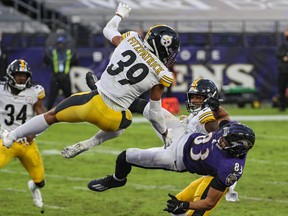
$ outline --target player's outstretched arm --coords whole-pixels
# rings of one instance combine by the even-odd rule
[[[129,16],[129,12],[131,11],[131,7],[129,5],[121,3],[119,3],[115,16],[107,23],[103,30],[103,33],[106,38],[111,41],[111,43],[115,45],[116,47],[121,42],[122,38],[121,34],[118,30],[118,27],[121,21]]]

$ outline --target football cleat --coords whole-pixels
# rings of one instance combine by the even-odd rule
[[[13,145],[14,141],[14,139],[10,136],[8,131],[6,130],[4,130],[1,135],[2,142],[3,146],[7,146],[5,147],[9,148]]]
[[[114,175],[109,175],[105,177],[100,179],[93,180],[88,183],[88,188],[91,190],[98,192],[102,192],[112,188],[119,187],[121,187],[125,185],[127,181],[126,177],[124,180],[120,181],[116,180],[113,176]]]
[[[84,142],[81,142],[77,143],[73,145],[65,147],[61,152],[62,155],[66,158],[73,158],[78,155],[85,151],[89,150],[90,146],[91,145],[86,145],[88,144]]]
[[[232,202],[236,202],[239,201],[238,194],[238,192],[234,191],[230,191],[230,190],[226,193],[225,197],[226,201]]]
[[[35,183],[31,180],[29,181],[28,182],[28,187],[32,195],[34,205],[37,207],[42,209],[41,212],[43,211],[44,213],[44,209],[43,206],[44,206],[41,193],[39,188],[36,187]]]

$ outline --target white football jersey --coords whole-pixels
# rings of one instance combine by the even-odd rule
[[[187,131],[195,132],[204,133],[206,134],[207,132],[205,128],[205,123],[212,121],[215,121],[215,119],[211,110],[209,107],[206,107],[198,112],[196,115],[193,115],[192,113],[188,116],[186,124],[187,126]]]
[[[111,57],[109,64],[101,76],[100,80],[96,84],[101,96],[103,94],[116,103],[125,109],[127,109],[133,101],[143,93],[149,90],[154,86],[158,84],[161,84],[169,88],[173,81],[173,75],[163,63],[152,53],[146,48],[143,41],[136,32],[131,31],[122,35],[123,40],[121,42],[115,49]]]
[[[39,99],[43,99],[45,96],[45,92],[44,88],[40,85],[34,85],[30,88],[26,88],[17,95],[11,94],[9,85],[7,88],[4,83],[0,83],[0,117],[1,131],[6,130],[10,131],[25,123],[35,115],[34,110],[34,105]]]

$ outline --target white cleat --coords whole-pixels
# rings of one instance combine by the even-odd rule
[[[226,201],[232,202],[236,202],[239,201],[238,194],[238,192],[234,191],[230,191],[230,190],[226,193],[225,197]]]
[[[90,149],[90,145],[87,145],[87,144],[83,142],[78,142],[80,143],[77,143],[73,145],[65,147],[61,152],[62,155],[66,158],[73,158],[78,155]]]
[[[12,136],[10,136],[8,131],[6,130],[4,130],[1,135],[2,142],[3,146],[7,146],[5,147],[10,148],[13,144],[14,143],[13,138],[10,137]]]
[[[39,187],[38,189],[32,180],[29,180],[28,183],[28,187],[32,195],[34,205],[39,208],[41,208],[41,213],[44,213],[44,208],[43,208],[44,206],[41,193]]]

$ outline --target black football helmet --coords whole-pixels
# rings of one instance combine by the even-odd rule
[[[148,31],[144,39],[146,45],[152,52],[154,54],[163,62],[166,67],[170,68],[175,64],[176,60],[175,60],[180,50],[180,38],[177,32],[172,28],[166,25],[158,25],[151,27]]]
[[[32,72],[28,64],[25,60],[20,59],[16,59],[7,67],[7,71],[6,71],[8,78],[8,83],[10,86],[19,90],[22,90],[31,86],[31,80]],[[22,73],[27,74],[27,79],[25,83],[23,84],[18,84],[15,79],[15,74],[18,73]]]
[[[213,97],[218,99],[218,90],[214,82],[208,79],[196,79],[191,85],[187,93],[186,94],[187,97],[186,106],[187,111],[193,113],[191,112],[196,112],[200,110],[203,103],[199,104],[192,103],[191,99],[193,95],[195,95],[202,96],[204,100],[209,97]]]
[[[253,130],[247,126],[243,124],[236,122],[229,124],[223,126],[219,131],[222,135],[228,145],[222,149],[225,152],[234,156],[238,157],[242,155],[244,155],[254,146],[255,140],[255,134]]]

